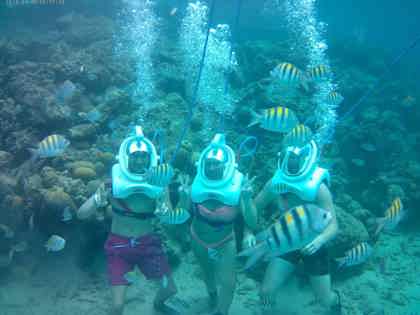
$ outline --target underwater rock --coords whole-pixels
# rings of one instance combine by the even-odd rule
[[[86,167],[80,166],[82,167],[77,167],[72,170],[72,173],[73,177],[78,178],[85,180],[88,180],[93,179],[97,177],[96,171],[92,168]]]
[[[6,195],[0,205],[0,209],[4,209],[2,216],[2,221],[13,230],[16,231],[17,227],[23,222],[24,214],[24,198],[14,193],[10,194]]]
[[[96,162],[94,166],[95,171],[99,176],[105,174],[105,173],[107,170],[105,166],[102,162]]]
[[[70,134],[70,138],[76,140],[85,140],[94,138],[96,135],[96,128],[94,124],[80,124],[73,127],[69,129]]]
[[[358,243],[369,240],[369,235],[367,230],[362,222],[361,222],[352,215],[341,208],[342,207],[337,206],[335,208],[337,216],[338,225],[339,231],[337,237],[328,244],[331,249],[333,256],[338,256],[342,254],[346,250],[350,248]]]
[[[13,158],[13,155],[8,152],[4,151],[0,151],[0,169],[5,169],[3,168],[10,169],[11,167],[11,162]]]
[[[76,209],[76,206],[71,197],[68,193],[67,193],[60,187],[55,186],[55,187],[48,189],[42,189],[41,193],[43,197],[43,202],[46,208],[49,209],[57,211],[61,211],[67,207],[69,207],[72,209]]]
[[[53,187],[59,183],[59,176],[57,172],[56,172],[54,168],[47,166],[45,167],[43,167],[41,171],[42,183],[45,188],[51,188]]]
[[[113,163],[115,162],[115,156],[114,154],[110,152],[106,152],[98,151],[96,154],[97,159],[103,163],[105,164],[103,165],[109,166]]]
[[[94,194],[101,183],[103,181],[96,179],[89,181],[86,186],[88,196],[90,196]]]
[[[10,176],[5,174],[0,173],[0,199],[4,197],[4,196],[8,194],[12,194],[16,189],[17,183],[16,178]]]

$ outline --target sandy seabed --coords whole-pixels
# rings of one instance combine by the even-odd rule
[[[30,271],[25,264],[18,262],[12,266],[7,274],[3,274],[0,289],[0,315],[106,315],[109,308],[111,297],[106,278],[104,257],[99,257],[89,272],[83,271],[76,265],[74,248],[66,248],[63,252],[44,255],[40,263]],[[342,293],[343,313],[350,315],[370,315],[380,314],[405,315],[420,314],[420,275],[417,263],[420,256],[420,237],[395,234],[383,236],[373,256],[364,268],[345,276],[335,277],[334,286]],[[200,271],[191,252],[183,255],[183,261],[173,274],[180,293],[169,302],[174,306],[179,308],[184,315],[205,315],[210,314],[207,308],[206,292],[203,283],[200,279]],[[276,314],[288,315],[319,314],[327,314],[323,308],[317,303],[306,280],[301,278],[293,277],[279,293],[279,310]],[[260,302],[258,296],[258,283],[244,274],[239,274],[236,292],[230,315],[259,315]],[[151,307],[157,284],[141,279],[128,289],[125,315],[139,314],[143,315],[156,314]],[[385,261],[379,269],[379,260]]]

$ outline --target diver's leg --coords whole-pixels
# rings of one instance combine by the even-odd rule
[[[159,281],[160,283],[159,289],[154,300],[154,306],[155,310],[165,314],[176,315],[181,313],[169,306],[165,304],[165,301],[177,293],[177,289],[173,278],[169,275],[166,276],[163,276],[161,280]]]
[[[192,249],[194,254],[197,259],[200,266],[202,270],[205,284],[209,295],[210,301],[209,300],[210,307],[216,306],[217,302],[217,290],[215,278],[215,269],[214,264],[209,258],[208,254],[208,250],[200,244],[192,237],[191,243]]]
[[[261,314],[267,315],[271,314],[275,307],[276,293],[279,289],[286,281],[295,268],[293,264],[281,258],[275,258],[270,261],[267,267],[261,289],[260,294],[261,302],[263,310]]]
[[[310,276],[310,282],[316,296],[319,301],[325,306],[329,308],[334,309],[339,303],[339,297],[336,292],[332,291],[331,286],[331,279],[329,274],[324,275]]]
[[[219,254],[219,258],[216,263],[217,281],[220,286],[219,295],[219,299],[217,309],[220,315],[227,315],[233,299],[236,283],[236,271],[235,267],[236,247],[235,240],[231,240],[223,246],[220,250]]]
[[[110,313],[110,315],[122,315],[123,313],[125,297],[126,290],[127,286],[125,285],[115,285],[111,287],[112,293],[112,309]]]

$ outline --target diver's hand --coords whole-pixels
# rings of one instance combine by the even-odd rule
[[[105,188],[105,184],[103,183],[101,183],[93,196],[96,207],[99,208],[105,207],[108,203],[107,193]]]
[[[313,254],[317,252],[325,243],[325,242],[324,238],[321,235],[316,238],[310,243],[301,250],[301,253],[306,256],[312,255]]]
[[[243,245],[242,243],[243,249],[245,249],[250,248],[256,246],[256,238],[254,234],[250,233],[249,233],[244,237],[243,241]]]
[[[253,193],[253,187],[252,185],[256,178],[256,176],[250,179],[248,174],[247,173],[244,177],[243,184],[242,182],[241,192],[244,197],[251,197]]]
[[[187,174],[179,174],[177,180],[177,181],[180,185],[178,188],[178,192],[181,193],[189,194],[190,190],[189,181],[190,183],[190,176]]]
[[[155,215],[158,216],[163,216],[167,214],[170,210],[170,208],[166,201],[162,200],[158,200],[157,203],[156,210],[154,212]]]

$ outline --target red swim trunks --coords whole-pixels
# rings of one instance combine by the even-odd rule
[[[156,234],[147,234],[136,239],[121,236],[110,233],[104,247],[107,256],[108,278],[111,285],[128,285],[129,283],[124,277],[125,273],[131,271],[136,264],[147,279],[159,279],[170,273],[170,268],[166,254],[163,249],[162,243],[160,237]]]

